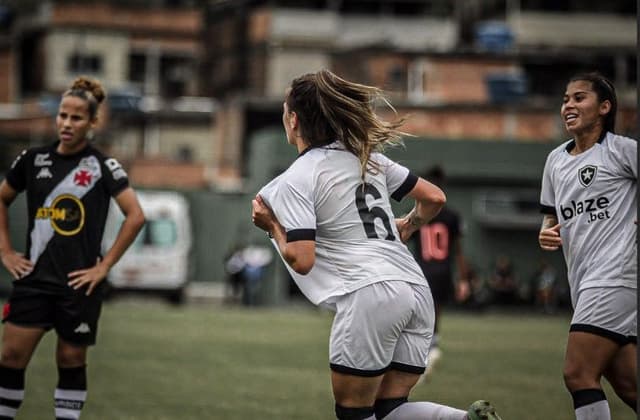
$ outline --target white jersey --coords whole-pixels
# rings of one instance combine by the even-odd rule
[[[555,215],[561,226],[562,247],[568,269],[568,277],[572,298],[576,298],[578,292],[587,288],[621,286],[636,288],[637,274],[636,214],[637,208],[636,186],[637,182],[637,144],[635,140],[608,132],[601,140],[588,150],[577,155],[572,155],[568,152],[576,145],[573,140],[567,141],[555,149],[548,155],[543,174],[541,193],[542,212]]]
[[[297,274],[285,263],[292,277],[306,297],[314,304],[331,303],[331,298],[346,294],[370,284],[387,280],[399,280],[419,284],[427,284],[423,274],[406,245],[401,242],[388,197],[400,200],[415,186],[418,178],[406,168],[390,160],[381,154],[372,154],[371,160],[378,163],[379,169],[375,174],[367,173],[363,186],[359,160],[338,141],[326,146],[308,149],[300,155],[286,171],[261,189],[259,194],[273,211],[280,224],[285,228],[288,242],[299,240],[316,240],[316,259],[312,270],[306,275]]]

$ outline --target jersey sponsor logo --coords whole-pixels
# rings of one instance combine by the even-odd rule
[[[46,166],[50,166],[54,163],[48,158],[50,157],[49,153],[39,153],[35,155],[34,162],[34,166],[39,167]]]
[[[566,207],[560,204],[560,212],[565,221],[582,214],[588,213],[589,216],[588,223],[595,221],[608,219],[611,217],[608,209],[610,202],[608,198],[604,196],[600,197],[594,198],[589,198],[582,201],[577,201],[572,200]]]
[[[105,164],[107,167],[111,172],[114,180],[118,180],[122,178],[126,178],[127,177],[127,173],[126,172],[122,167],[120,163],[114,158],[110,158],[106,160],[105,159]]]
[[[84,322],[80,324],[79,324],[74,331],[74,333],[86,334],[91,332],[91,330],[88,324]]]
[[[56,185],[50,191],[42,203],[41,218],[34,217],[33,228],[30,233],[31,245],[29,253],[31,262],[35,265],[49,243],[56,233],[63,236],[71,236],[77,234],[84,228],[85,220],[85,207],[80,200],[98,183],[102,176],[102,167],[97,157],[89,156],[81,159],[77,167],[67,173],[65,177]],[[74,182],[75,174],[82,169],[90,172],[91,177],[87,186],[79,186]],[[64,209],[64,219],[59,212],[51,212],[46,209]],[[59,217],[48,217],[55,214]]]
[[[586,187],[593,183],[593,182],[596,177],[597,173],[597,166],[592,165],[588,165],[583,167],[578,170],[578,178],[580,183],[585,187]]]
[[[81,186],[85,187],[87,186],[91,183],[92,175],[89,171],[84,169],[80,169],[74,174],[74,178],[73,180],[75,184]]]
[[[47,167],[42,167],[36,176],[36,179],[51,178],[52,178],[52,174],[49,168]]]
[[[63,194],[54,199],[50,207],[39,207],[36,213],[36,219],[49,219],[52,227],[59,234],[65,236],[71,236],[76,234],[83,228],[85,220],[85,208],[81,201],[75,196],[68,194]]]

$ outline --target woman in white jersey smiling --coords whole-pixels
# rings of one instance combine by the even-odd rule
[[[424,370],[434,326],[433,300],[426,280],[404,243],[419,227],[437,214],[445,202],[445,195],[438,187],[410,173],[408,169],[390,160],[380,153],[385,144],[399,143],[401,134],[398,129],[402,121],[390,123],[380,120],[373,110],[374,102],[383,97],[378,89],[343,80],[327,70],[295,78],[286,94],[283,110],[283,122],[288,142],[297,148],[299,156],[287,170],[262,189],[252,203],[254,224],[268,232],[297,284],[311,302],[336,310],[330,338],[330,364],[337,419],[398,419],[431,418],[456,420],[471,419],[499,419],[492,407],[485,401],[476,402],[466,411],[428,402],[408,403],[408,395]],[[399,200],[408,195],[416,201],[413,209],[405,218],[394,219],[388,197]]]
[[[607,420],[611,418],[606,397],[601,387],[601,376],[605,377],[622,400],[635,410],[637,395],[637,362],[636,358],[637,336],[637,253],[635,220],[637,208],[636,188],[637,182],[637,144],[635,140],[614,134],[617,105],[615,90],[611,82],[598,73],[576,75],[568,83],[561,109],[561,115],[566,129],[572,138],[553,150],[547,158],[542,179],[541,202],[544,218],[538,240],[542,249],[552,251],[562,248],[566,260],[574,314],[571,323],[564,364],[565,384],[572,396],[577,420]]]

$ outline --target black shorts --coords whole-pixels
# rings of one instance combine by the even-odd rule
[[[430,287],[432,294],[434,300],[436,304],[446,304],[452,301],[454,294],[454,288],[453,281],[449,278],[431,278],[427,277],[428,283]]]
[[[3,309],[2,322],[8,322],[18,326],[42,328],[46,330],[54,328],[59,337],[68,342],[80,346],[94,345],[96,341],[98,322],[100,315],[102,303],[101,293],[94,292],[89,296],[85,295],[86,289],[75,290],[68,288],[62,293],[38,292],[31,290],[27,293],[19,287],[15,287],[15,282],[13,290]]]

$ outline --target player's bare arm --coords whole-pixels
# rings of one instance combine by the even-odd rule
[[[117,262],[137,236],[145,221],[143,212],[139,204],[134,191],[130,188],[127,188],[115,197],[116,202],[125,216],[125,219],[112,246],[105,255],[103,259],[99,258],[94,266],[89,268],[75,271],[68,274],[68,276],[71,280],[68,284],[75,289],[87,286],[86,294],[90,295],[98,284],[106,277],[111,267]]]
[[[14,279],[17,280],[31,272],[33,268],[33,264],[20,253],[16,252],[13,248],[10,241],[8,225],[8,208],[18,194],[4,179],[0,185],[0,256],[2,263]]]
[[[315,241],[307,240],[303,240],[292,242],[287,242],[285,229],[278,221],[273,212],[258,194],[252,202],[252,221],[254,225],[267,232],[275,241],[283,257],[289,266],[295,271],[300,274],[307,274],[312,268],[315,263]]]
[[[402,241],[406,242],[416,230],[429,221],[438,214],[446,202],[446,197],[443,191],[435,185],[421,178],[419,178],[417,183],[408,195],[416,200],[414,207],[404,218],[396,219],[396,224]]]
[[[562,244],[562,240],[560,236],[560,225],[556,217],[552,215],[546,215],[544,216],[539,236],[539,241],[540,247],[544,250],[550,251],[554,251],[558,249]]]

